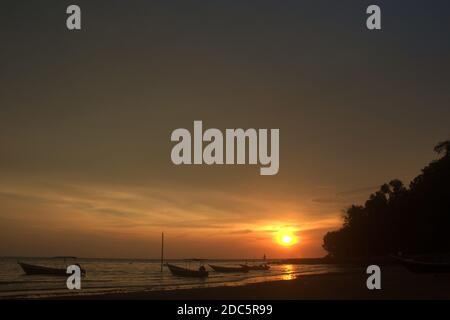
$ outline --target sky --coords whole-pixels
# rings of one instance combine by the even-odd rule
[[[327,253],[321,247],[325,232],[339,228],[344,209],[354,203],[360,204],[383,183],[398,178],[407,183],[434,157],[433,145],[450,137],[450,79],[449,4],[444,1],[376,1],[382,10],[382,31],[368,31],[365,26],[367,1],[148,1],[75,1],[82,9],[82,31],[67,31],[65,8],[73,2],[44,0],[39,2],[5,1],[0,6],[0,234],[0,256],[62,256],[129,258],[159,258],[161,232],[165,233],[167,258],[256,258],[319,257]],[[193,130],[193,120],[202,120],[204,128],[280,128],[280,170],[276,176],[260,176],[258,166],[175,166],[171,161],[171,132],[179,127]],[[280,245],[277,239],[287,233],[296,240],[291,246]]]

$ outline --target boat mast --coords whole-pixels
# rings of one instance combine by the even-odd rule
[[[163,272],[163,265],[164,249],[164,234],[162,231],[162,236],[161,240],[162,238],[161,245],[161,272]]]

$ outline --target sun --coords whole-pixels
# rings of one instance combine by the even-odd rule
[[[293,240],[291,236],[289,235],[284,235],[281,240],[284,244],[288,245],[292,243]]]
[[[294,235],[295,234],[290,231],[284,230],[280,230],[277,234],[276,238],[276,242],[281,245],[287,247],[288,247],[292,246],[298,242],[298,237]]]

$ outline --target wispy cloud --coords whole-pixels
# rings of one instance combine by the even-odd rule
[[[31,226],[39,227],[40,232],[59,237],[64,234],[78,234],[84,238],[115,239],[128,242],[139,238],[143,243],[163,230],[171,234],[170,239],[182,239],[185,244],[200,249],[204,244],[198,241],[211,238],[226,243],[247,239],[247,245],[262,243],[271,244],[277,231],[283,228],[299,232],[304,237],[316,229],[336,225],[335,212],[319,212],[315,207],[309,208],[295,199],[277,196],[261,198],[250,193],[214,191],[206,188],[146,187],[132,185],[78,184],[41,184],[29,182],[20,184],[6,183],[0,185],[0,197],[4,200],[0,206],[0,218],[7,217],[15,222],[8,220],[8,224],[21,225],[23,230]],[[320,235],[316,234],[317,241],[321,242]]]
[[[371,186],[367,187],[364,187],[347,190],[335,193],[334,195],[322,197],[313,198],[312,201],[316,203],[327,204],[333,204],[352,205],[351,201],[357,199],[361,196],[365,196],[376,190],[379,186]]]

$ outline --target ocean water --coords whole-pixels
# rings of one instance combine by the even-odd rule
[[[196,288],[220,286],[236,286],[259,282],[278,280],[291,280],[300,275],[313,274],[319,274],[344,271],[337,266],[323,265],[309,265],[277,264],[271,265],[271,269],[267,271],[251,271],[247,273],[239,273],[231,274],[214,272],[205,264],[206,268],[210,271],[208,278],[202,279],[177,277],[172,275],[166,266],[160,272],[160,261],[154,260],[98,259],[77,259],[75,263],[79,263],[87,272],[87,276],[82,278],[82,290],[68,290],[66,286],[66,278],[62,277],[33,275],[26,275],[16,261],[20,261],[32,264],[55,267],[64,267],[66,263],[61,259],[47,258],[0,258],[0,298],[26,298],[59,296],[79,294],[86,295],[103,293],[160,290],[171,290],[185,288]],[[199,262],[187,262],[183,260],[168,260],[167,262],[183,267],[189,267],[196,270],[199,266]],[[246,262],[243,260],[208,260],[206,263],[231,266]],[[252,265],[252,260],[247,262]]]

